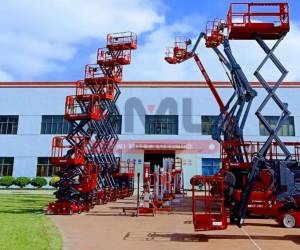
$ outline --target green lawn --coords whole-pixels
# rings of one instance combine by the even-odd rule
[[[47,202],[54,200],[53,195],[47,194],[36,194],[34,191],[23,193],[1,192],[0,195],[0,249],[9,250],[21,250],[58,249],[62,249],[62,240],[57,228],[46,215],[43,214],[43,208],[49,203]]]

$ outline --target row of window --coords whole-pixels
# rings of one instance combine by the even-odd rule
[[[178,133],[178,116],[176,115],[146,115],[145,118],[145,134],[149,134],[170,135],[177,135]]]
[[[17,134],[18,122],[18,116],[7,116],[1,115],[0,118],[0,134]]]
[[[50,162],[50,157],[38,157],[37,161],[37,165],[36,176],[50,177],[54,175],[59,171],[59,167],[53,166]],[[13,174],[14,157],[0,157],[0,176],[12,176]]]
[[[62,115],[42,115],[41,128],[41,134],[68,134],[72,129],[72,123],[68,121],[64,120],[64,116]],[[19,117],[16,115],[0,115],[0,134],[17,134],[18,125]],[[115,120],[117,120],[116,127],[116,131],[119,135],[121,132],[121,128],[122,122],[121,115],[120,118]]]
[[[53,166],[50,162],[50,158],[48,157],[38,157],[37,162],[36,176],[50,177],[54,175],[60,170],[59,167]],[[202,158],[202,175],[207,176],[213,175],[220,170],[220,159],[216,158]],[[14,157],[0,157],[0,176],[12,176],[13,172]]]
[[[57,167],[53,166],[50,162],[50,158],[48,157],[38,157],[37,164],[36,176],[50,177],[54,175],[59,171],[59,167]],[[202,161],[202,175],[207,176],[215,174],[220,168],[220,159],[216,158],[203,158]],[[12,176],[13,172],[14,157],[0,157],[0,176]]]
[[[286,120],[281,128],[278,133],[279,136],[295,136],[295,132],[294,117],[292,116]],[[203,135],[211,135],[212,127],[218,116],[202,116],[202,122],[201,131]],[[280,117],[278,116],[264,116],[267,121],[271,126],[273,128],[275,128]],[[260,121],[259,126],[259,132],[261,136],[267,136],[270,134],[269,133],[263,124]]]
[[[145,115],[145,134],[149,134],[156,135],[154,134],[165,135],[178,135],[178,115]],[[41,125],[41,134],[67,134],[72,128],[72,124],[64,119],[63,115],[43,115]],[[0,134],[17,134],[18,122],[18,116],[5,116],[1,115],[0,118]],[[295,136],[295,132],[294,117],[289,117],[285,122],[282,127],[279,131],[279,136]],[[218,116],[202,116],[201,131],[203,135],[211,135],[212,127],[217,117]],[[273,128],[275,127],[278,121],[279,117],[277,116],[265,116],[266,120],[270,123]],[[115,129],[118,134],[121,134],[122,122],[122,118],[120,114],[115,125]],[[261,122],[259,125],[260,135],[265,136],[269,134]]]
[[[171,134],[175,135],[178,134],[178,115],[146,115],[145,120],[145,134]],[[212,135],[212,127],[218,116],[201,116],[201,131],[202,135]],[[294,117],[289,117],[284,123],[278,133],[279,136],[295,136],[295,132]],[[272,128],[275,128],[280,117],[278,116],[265,116],[265,118]],[[267,136],[270,134],[260,121],[259,128],[261,136]]]

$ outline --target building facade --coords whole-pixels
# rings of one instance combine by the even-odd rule
[[[117,103],[122,118],[116,128],[120,139],[115,149],[115,154],[123,161],[134,160],[136,164],[136,171],[142,173],[144,162],[150,162],[152,166],[162,164],[164,158],[173,158],[181,161],[184,172],[185,187],[189,187],[189,180],[194,174],[211,175],[220,168],[219,151],[219,144],[211,139],[211,126],[219,111],[216,101],[204,82],[125,82],[120,85],[121,93]],[[63,118],[66,96],[74,93],[75,82],[49,82],[17,83],[0,83],[1,92],[0,107],[0,176],[8,175],[33,177],[38,176],[50,177],[57,171],[50,163],[49,158],[51,154],[51,140],[55,135],[66,134],[71,127]],[[300,93],[300,83],[294,82],[287,82],[278,91],[278,95],[288,104],[292,115],[280,131],[283,141],[299,141],[300,135],[300,113],[298,97]],[[256,83],[252,83],[258,93],[253,103],[244,132],[245,140],[264,141],[268,136],[267,132],[255,116],[256,109],[266,95],[265,91]],[[280,114],[280,110],[270,103],[263,111],[270,123],[275,125]],[[217,89],[224,100],[228,99],[233,92],[228,82],[216,82]]]

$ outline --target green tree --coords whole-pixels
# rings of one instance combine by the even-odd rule
[[[14,184],[14,179],[15,181],[14,177],[10,176],[5,176],[1,178],[0,179],[0,186],[5,186],[7,188]]]
[[[19,177],[15,179],[13,184],[20,187],[20,188],[24,188],[26,186],[30,183],[30,178],[26,177]]]
[[[38,188],[42,188],[42,187],[47,185],[47,180],[45,178],[41,177],[36,177],[32,179],[30,183],[31,185]]]

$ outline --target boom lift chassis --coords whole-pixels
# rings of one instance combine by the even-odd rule
[[[195,176],[191,179],[193,190],[193,223],[196,231],[207,230],[222,230],[227,228],[227,216],[229,215],[231,222],[241,226],[247,214],[263,215],[275,218],[278,222],[286,227],[300,227],[300,178],[299,149],[300,143],[282,142],[278,133],[290,115],[287,104],[282,101],[276,93],[288,72],[275,55],[274,51],[289,31],[289,12],[287,3],[232,3],[229,9],[226,22],[216,19],[208,24],[205,32],[200,34],[192,51],[187,50],[192,40],[176,38],[174,47],[167,50],[165,60],[171,64],[181,63],[191,58],[195,60],[220,108],[220,114],[212,129],[212,138],[220,142],[222,167],[216,175],[211,177]],[[248,81],[241,68],[236,61],[230,48],[229,40],[255,40],[267,55],[259,65],[254,74],[267,93],[267,95],[259,106],[255,114],[269,133],[268,139],[264,142],[244,141],[243,132],[252,103],[257,94]],[[228,71],[227,74],[232,85],[234,92],[225,105],[222,100],[198,56],[196,50],[202,38],[204,38],[206,47],[213,49],[218,58]],[[273,128],[261,112],[272,99],[279,108],[281,114],[275,127]],[[266,81],[260,72],[268,60],[272,61],[281,74],[273,86]],[[269,48],[264,40],[275,40],[273,47]],[[217,48],[222,44],[225,55]],[[256,22],[254,18],[263,19]],[[241,11],[241,6],[245,11]]]

